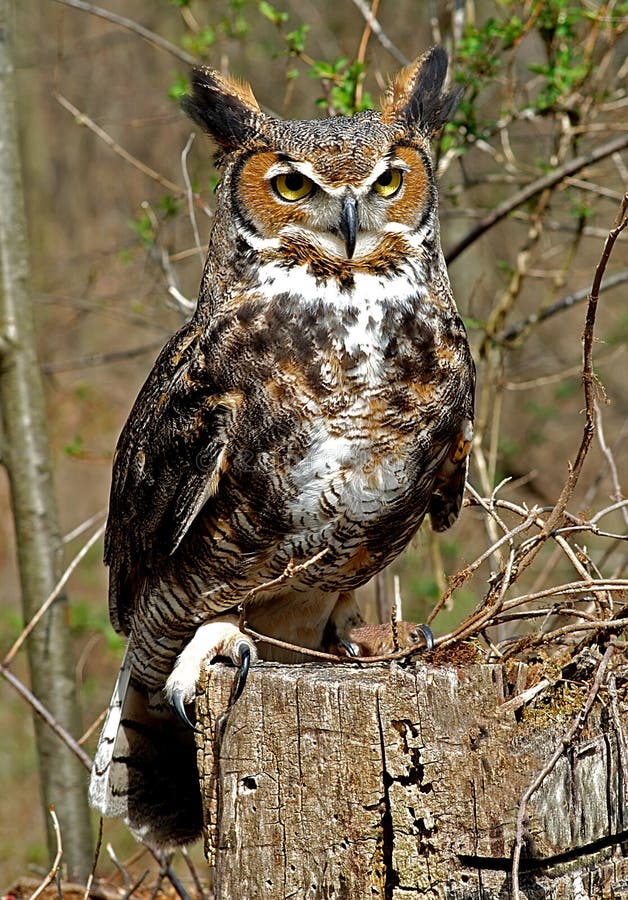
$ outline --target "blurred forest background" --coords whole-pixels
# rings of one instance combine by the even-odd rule
[[[439,166],[442,235],[455,297],[466,322],[478,367],[478,431],[469,480],[484,498],[507,477],[499,495],[520,504],[547,506],[556,502],[582,435],[582,334],[586,299],[602,248],[628,182],[625,151],[628,4],[624,2],[380,0],[371,29],[365,27],[369,6],[362,0],[210,0],[102,0],[108,11],[140,25],[172,46],[159,46],[133,29],[82,10],[89,3],[24,0],[15,4],[20,127],[40,360],[44,372],[57,495],[68,563],[105,519],[112,454],[119,431],[160,347],[190,312],[201,274],[217,176],[208,142],[178,110],[187,83],[188,61],[200,60],[249,80],[261,105],[279,115],[303,119],[372,105],[400,65],[440,41],[450,50],[452,77],[467,87],[459,112],[434,147]],[[624,237],[608,266],[596,326],[595,363],[598,382],[599,431],[570,507],[573,514],[605,509],[620,499],[628,442],[626,258]],[[31,867],[48,867],[30,708],[0,680],[0,888]],[[86,729],[108,703],[123,648],[108,622],[102,540],[97,540],[76,569],[67,587],[78,684]],[[451,532],[435,538],[425,526],[396,566],[406,619],[424,621],[456,571],[476,558],[497,538],[483,510],[470,508]],[[8,481],[0,468],[0,653],[4,654],[23,627]],[[448,631],[476,605],[498,560],[492,554],[433,622],[436,634]],[[569,559],[548,545],[517,589],[520,593],[572,578]],[[586,561],[614,578],[626,573],[621,541],[586,534]],[[391,572],[362,595],[371,619],[377,616],[376,595],[392,596]],[[121,825],[107,822],[104,835],[122,858],[134,846]],[[607,533],[626,531],[626,507],[603,517]],[[511,208],[492,228],[483,219],[502,203]],[[12,669],[28,681],[25,659],[19,653]],[[588,164],[569,165],[593,150],[598,157]],[[479,226],[478,236],[464,248],[458,243]],[[84,745],[92,753],[97,731]]]

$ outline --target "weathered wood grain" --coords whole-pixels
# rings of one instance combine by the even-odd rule
[[[415,897],[495,900],[509,896],[510,864],[519,801],[524,790],[549,757],[585,695],[572,692],[568,704],[560,692],[550,687],[541,703],[524,711],[503,710],[505,674],[499,666],[431,667],[423,664],[376,666],[281,665],[266,662],[251,670],[246,690],[229,715],[221,737],[216,738],[218,720],[228,705],[234,670],[214,665],[197,700],[199,769],[206,813],[206,851],[215,872],[215,900],[262,898],[330,898],[398,900]],[[576,745],[568,749],[529,803],[521,887],[525,898],[628,898],[628,864],[620,851],[628,849],[628,774],[625,770],[628,705],[620,706],[619,721],[598,703]]]

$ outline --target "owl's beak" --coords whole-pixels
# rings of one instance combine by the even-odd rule
[[[347,257],[351,260],[355,250],[357,234],[357,198],[348,192],[343,199],[339,224],[339,231],[345,241]]]

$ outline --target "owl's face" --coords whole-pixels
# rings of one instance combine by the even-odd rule
[[[238,221],[249,244],[256,249],[314,247],[332,257],[357,260],[372,253],[392,235],[415,234],[436,211],[436,196],[429,150],[429,137],[450,116],[460,96],[459,92],[441,93],[447,65],[445,52],[436,48],[402,71],[385,96],[379,111],[367,111],[351,116],[308,121],[281,121],[262,114],[249,88],[204,67],[194,72],[194,92],[185,105],[192,116],[206,127],[220,145],[224,174],[221,190],[228,195],[229,214]]]
[[[303,133],[310,123],[301,123],[301,147],[294,143],[284,149],[263,149],[244,158],[237,167],[234,195],[237,210],[241,210],[260,237],[265,240],[305,241],[324,248],[333,255],[351,258],[372,251],[382,236],[393,231],[416,228],[427,210],[434,207],[430,159],[422,148],[397,143],[393,129],[387,128],[373,115],[359,119],[360,130],[369,128],[371,141],[366,152],[361,150],[359,161],[355,160],[354,120],[346,120],[348,133],[342,141],[335,141],[332,147],[320,146],[313,152],[314,141],[303,141]]]

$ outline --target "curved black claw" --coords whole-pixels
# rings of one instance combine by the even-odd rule
[[[172,705],[175,712],[181,722],[195,731],[197,727],[192,723],[187,714],[183,697],[183,692],[175,689],[172,694]]]
[[[428,625],[424,624],[417,625],[417,631],[421,632],[424,638],[425,642],[426,649],[430,651],[434,649],[434,637],[433,633],[431,629]]]
[[[249,646],[245,643],[241,643],[239,651],[240,659],[241,660],[235,682],[232,700],[232,705],[236,702],[241,695],[245,687],[249,671],[251,659],[251,654]]]
[[[355,658],[359,657],[359,653],[357,649],[355,644],[347,639],[342,639],[341,643],[349,655]]]

